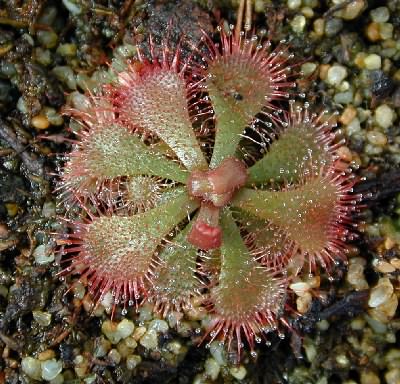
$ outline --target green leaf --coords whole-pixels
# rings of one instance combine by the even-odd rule
[[[139,137],[131,133],[125,128],[115,125],[103,126],[94,126],[88,133],[80,144],[80,148],[76,151],[72,152],[70,161],[66,166],[64,177],[74,181],[74,178],[84,177],[91,178],[95,178],[99,180],[110,179],[122,176],[151,175],[185,183],[188,175],[188,172],[177,164],[142,142]]]
[[[273,313],[278,311],[282,303],[281,284],[268,271],[255,261],[243,241],[239,229],[234,221],[228,208],[224,208],[221,217],[221,225],[224,235],[221,250],[222,261],[218,284],[211,292],[211,297],[214,304],[215,311],[226,321],[240,325],[253,324],[257,318],[257,314],[262,313],[268,310]]]
[[[192,296],[200,295],[199,291],[204,285],[196,275],[196,270],[198,253],[198,249],[190,244],[186,239],[186,237],[191,227],[190,223],[165,248],[159,257],[162,263],[161,267],[157,270],[152,290],[150,295],[155,303],[156,310],[166,313],[171,310],[180,310],[190,305],[190,300]]]
[[[172,149],[187,169],[207,169],[207,163],[194,133],[188,112],[187,89],[183,75],[170,68],[160,67],[156,64],[144,64],[143,72],[139,74],[134,70],[119,74],[120,84],[117,88],[120,94],[117,100],[119,114],[131,124],[145,131],[154,133]]]
[[[248,120],[242,117],[241,114],[234,111],[234,108],[222,98],[215,95],[212,99],[216,117],[216,133],[213,153],[210,165],[212,168],[216,168],[224,159],[233,155],[241,138],[241,135],[244,130]]]
[[[286,61],[282,52],[269,53],[266,47],[260,49],[255,42],[247,39],[239,39],[228,37],[222,37],[222,55],[216,50],[213,58],[208,64],[206,83],[207,89],[215,112],[216,128],[216,133],[214,150],[211,160],[211,168],[217,167],[220,162],[226,158],[234,155],[245,128],[264,107],[270,106],[271,100],[283,97],[285,94],[284,90],[294,85],[286,80],[287,69],[283,65]]]
[[[318,137],[318,128],[313,120],[307,121],[302,120],[289,123],[289,126],[280,134],[278,139],[273,142],[265,156],[249,168],[249,175],[247,185],[268,183],[269,182],[294,182],[299,180],[303,177],[318,174],[321,168],[332,162],[332,155],[329,150],[321,141],[321,137]],[[325,138],[329,138],[329,133],[324,132]]]
[[[280,266],[287,261],[287,259],[290,255],[288,248],[292,242],[288,240],[286,234],[278,227],[268,222],[268,220],[256,218],[256,217],[244,211],[240,211],[235,216],[240,222],[242,227],[246,232],[246,243],[253,251],[254,256],[264,265],[271,267]]]
[[[232,205],[244,210],[261,219],[267,220],[286,232],[290,239],[295,241],[303,252],[319,252],[328,245],[331,232],[338,218],[337,206],[340,198],[338,188],[328,176],[318,176],[295,188],[279,191],[271,191],[255,190],[243,188],[233,199]]]
[[[87,256],[86,264],[104,279],[131,281],[141,278],[149,272],[153,256],[162,241],[170,231],[198,207],[197,203],[191,200],[184,189],[181,189],[180,194],[173,199],[144,212],[131,216],[100,216],[87,225],[83,240],[83,255]]]
[[[226,49],[223,56],[218,56],[209,63],[208,71],[209,75],[206,79],[207,89],[215,111],[216,123],[216,134],[214,150],[211,161],[211,168],[215,168],[224,159],[234,155],[243,132],[246,126],[267,103],[266,97],[272,95],[271,77],[267,69],[263,67],[262,61],[254,58],[251,50],[241,50],[236,45],[232,54]]]

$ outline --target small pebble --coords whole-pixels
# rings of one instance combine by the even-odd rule
[[[317,350],[311,339],[307,338],[306,337],[304,344],[303,342],[303,347],[306,354],[307,359],[311,364],[317,355]]]
[[[393,109],[388,106],[389,105],[383,104],[376,108],[375,113],[375,120],[377,124],[383,128],[387,129],[388,128],[392,125],[395,119],[395,115]]]
[[[390,260],[390,264],[397,269],[400,269],[400,259],[398,258],[394,258]]]
[[[336,93],[334,97],[334,101],[339,104],[348,104],[353,103],[353,92],[352,90],[348,90],[350,91]]]
[[[42,111],[44,115],[47,119],[51,125],[58,126],[62,125],[64,122],[62,115],[55,110],[54,108],[45,106]]]
[[[310,19],[314,16],[314,12],[312,8],[306,6],[301,8],[301,12],[306,18]]]
[[[154,330],[149,330],[140,338],[139,343],[144,347],[150,350],[152,350],[157,349],[158,345],[158,336],[156,331]]]
[[[36,61],[44,66],[49,66],[52,62],[52,55],[50,50],[48,49],[44,49],[41,47],[36,47],[34,50],[34,54]]]
[[[317,64],[312,62],[310,62],[302,64],[301,69],[302,72],[305,77],[309,76],[314,73],[317,68]]]
[[[380,155],[383,151],[383,149],[384,148],[380,147],[370,144],[366,144],[364,148],[364,151],[367,155],[372,156]]]
[[[16,74],[16,69],[15,65],[11,63],[6,61],[2,61],[1,63],[0,61],[0,73],[4,75],[5,77],[10,78]]]
[[[382,133],[378,131],[374,130],[372,131],[368,131],[366,136],[369,142],[374,145],[383,147],[384,146],[387,144],[387,137]]]
[[[15,217],[18,213],[19,205],[15,203],[11,202],[10,203],[6,203],[4,204],[7,211],[7,215],[10,217]]]
[[[294,17],[290,24],[292,28],[292,30],[296,33],[302,33],[306,24],[306,20],[305,16],[301,15],[298,15]]]
[[[55,378],[49,381],[50,384],[63,384],[64,382],[64,377],[62,373],[59,373]]]
[[[206,375],[212,380],[216,380],[219,375],[220,371],[220,367],[216,360],[213,358],[211,357],[207,359],[204,364],[205,370]]]
[[[380,380],[378,376],[372,371],[362,371],[361,374],[360,380],[360,384],[380,384]]]
[[[370,307],[374,308],[386,302],[390,297],[393,293],[394,289],[392,284],[389,279],[390,278],[380,278],[377,285],[373,287],[370,293],[370,297],[368,303]]]
[[[387,237],[386,238],[384,244],[386,250],[392,249],[396,244],[395,240],[393,239],[389,236]],[[391,264],[392,262],[392,260],[395,260],[393,259],[391,259]]]
[[[50,263],[54,261],[56,259],[55,258],[52,246],[47,244],[43,244],[38,246],[37,246],[33,252],[33,255],[36,263],[40,265],[45,265]]]
[[[184,337],[188,337],[192,331],[192,329],[191,324],[187,321],[180,321],[177,326],[177,330],[180,335]]]
[[[371,89],[373,96],[379,99],[383,99],[389,95],[392,91],[395,86],[392,77],[387,74],[381,70],[376,70],[371,72],[369,76],[371,81]]]
[[[56,47],[56,46],[58,42],[58,35],[53,31],[42,30],[38,30],[36,34],[39,42],[44,48],[50,49]]]
[[[105,294],[100,302],[102,307],[106,310],[107,313],[110,313],[112,309],[114,301],[114,297],[112,295],[110,291]]]
[[[104,321],[101,328],[103,333],[109,339],[112,344],[117,344],[122,338],[121,334],[118,332],[117,327],[118,324],[109,320],[105,320],[107,321]]]
[[[122,339],[124,339],[131,335],[133,332],[135,328],[134,324],[131,320],[125,319],[124,319],[120,322],[119,322],[116,329],[119,335]]]
[[[327,20],[325,26],[324,31],[326,36],[331,37],[332,37],[336,35],[340,32],[343,27],[343,22],[341,19],[337,18],[334,17]]]
[[[385,355],[384,359],[385,363],[389,366],[397,364],[400,360],[400,349],[396,348],[391,348]]]
[[[41,363],[42,372],[41,375],[44,380],[49,381],[55,378],[62,370],[62,362],[55,359],[51,359],[45,361]]]
[[[237,367],[233,367],[229,369],[229,373],[236,379],[239,380],[243,380],[245,377],[247,373],[246,368],[242,365],[241,365]]]
[[[113,348],[113,350],[112,348],[108,354],[108,357],[111,362],[115,365],[119,364],[121,360],[121,356],[118,350]]]
[[[104,336],[102,336],[95,339],[95,344],[94,351],[93,353],[95,357],[102,357],[106,356],[106,355],[111,348],[111,342],[103,337]]]
[[[87,96],[77,91],[73,91],[69,96],[69,101],[72,105],[72,107],[77,109],[80,111],[88,111],[91,107],[91,103]]]
[[[123,359],[127,356],[132,353],[134,348],[130,348],[126,343],[126,342],[124,341],[128,339],[125,339],[123,340],[117,344],[117,349]],[[137,342],[135,341],[134,341],[135,343]],[[132,338],[131,339],[132,341]]]
[[[62,56],[66,57],[71,56],[75,56],[77,52],[77,48],[76,44],[68,43],[64,44],[60,44],[57,48],[56,52]]]
[[[32,311],[33,317],[38,324],[42,326],[46,326],[50,325],[51,321],[51,314],[47,312],[43,312],[38,310],[38,311]]]
[[[317,36],[322,37],[324,33],[325,24],[325,20],[321,18],[319,18],[315,20],[313,24],[314,31]]]
[[[376,54],[370,54],[364,58],[364,64],[366,69],[371,70],[376,70],[381,68],[382,62],[382,61],[380,56]]]
[[[62,0],[62,2],[69,12],[73,15],[78,15],[82,13],[82,7],[78,1],[74,0]]]
[[[37,115],[33,117],[32,116],[31,122],[32,126],[37,129],[39,130],[43,130],[47,129],[50,125],[50,123],[47,117],[43,115]]]
[[[319,67],[319,76],[321,80],[326,81],[328,72],[328,70],[332,67],[328,64],[321,64]]]
[[[75,75],[71,67],[65,66],[55,66],[52,70],[52,71],[57,78],[66,85],[69,89],[74,90],[75,90],[77,85]]]
[[[321,331],[325,331],[328,330],[330,325],[328,321],[324,319],[320,321],[316,324],[317,328]]]
[[[208,384],[210,383],[208,379],[207,381],[207,378],[204,373],[200,374],[197,374],[194,378],[192,384]]]
[[[152,313],[153,309],[152,305],[146,304],[139,308],[139,322],[141,322],[150,321],[153,317]]]
[[[126,359],[126,365],[127,369],[132,370],[138,366],[141,362],[142,360],[141,356],[137,355],[128,355]]]
[[[307,312],[310,308],[312,303],[312,297],[311,293],[307,292],[305,294],[301,296],[296,299],[297,310],[301,313],[303,314]]]
[[[218,363],[221,367],[227,364],[227,360],[226,351],[224,345],[220,341],[214,340],[210,345],[210,352],[213,357]]]
[[[133,334],[133,338],[137,341],[145,334],[147,330],[144,326],[141,326],[136,328]]]
[[[397,269],[391,264],[383,260],[375,260],[373,263],[374,266],[377,271],[384,273],[391,273],[395,271]]]
[[[350,364],[349,358],[344,354],[339,354],[338,356],[337,354],[335,361],[336,359],[337,364],[342,368],[347,368]]]
[[[373,9],[373,10],[370,11],[371,20],[377,23],[381,23],[386,22],[389,20],[390,14],[388,8],[384,6]]]
[[[84,297],[86,293],[86,290],[84,285],[80,282],[78,282],[78,283],[74,285],[72,290],[74,295],[74,299],[75,298],[79,300],[82,300]]]
[[[392,319],[396,312],[398,304],[398,299],[396,293],[394,293],[389,297],[381,304],[374,308],[371,308],[368,312],[374,319],[384,324],[388,323]]]
[[[4,297],[2,298],[7,298],[8,296],[8,288],[6,286],[2,285],[0,285],[0,296]]]
[[[347,281],[357,290],[363,290],[369,287],[364,275],[364,267],[366,263],[365,259],[358,257],[349,260],[349,265],[347,275]]]
[[[169,343],[168,342],[167,349],[175,355],[179,355],[181,353],[182,349],[182,344],[180,342],[176,341],[173,341]]]
[[[25,100],[23,96],[20,96],[17,102],[17,108],[20,112],[25,114],[28,113],[28,108]]]
[[[92,375],[85,377],[83,381],[84,381],[85,384],[95,384],[97,381],[97,374],[92,374]]]
[[[153,319],[149,324],[148,329],[152,329],[156,331],[156,332],[163,333],[167,332],[169,328],[167,322],[163,320],[157,319]]]
[[[45,349],[45,350],[41,352],[38,354],[38,358],[40,361],[44,361],[48,360],[53,359],[56,357],[56,353],[51,349]]]
[[[310,275],[305,278],[305,282],[311,287],[309,288],[319,288],[320,286],[321,279],[319,275]]]
[[[355,106],[350,105],[346,107],[343,112],[339,118],[339,120],[343,125],[347,125],[357,116],[357,112],[356,108],[353,107]]]
[[[167,319],[168,323],[171,328],[175,328],[181,319],[182,319],[183,315],[182,313],[175,312],[171,312],[167,315]]]
[[[135,55],[137,51],[137,47],[133,45],[129,44],[123,44],[125,45],[118,46],[115,50],[114,55],[118,55],[126,59]]]
[[[124,339],[125,343],[126,344],[128,348],[135,349],[137,346],[137,341],[132,337],[126,337],[128,338]]]
[[[296,294],[298,296],[303,296],[309,291],[310,287],[310,286],[308,283],[300,281],[301,282],[296,282],[289,285],[289,288],[293,290]]]
[[[342,19],[347,20],[352,20],[358,17],[362,12],[366,6],[367,5],[365,0],[351,0],[345,7],[339,11],[335,13],[335,16],[341,17]]]
[[[385,373],[385,376],[386,384],[399,384],[400,382],[400,368],[394,368]]]
[[[82,378],[86,376],[88,372],[88,369],[89,367],[87,358],[82,355],[77,355],[74,359],[74,365],[75,363],[74,370],[76,375],[80,378]]]
[[[56,206],[54,201],[47,201],[43,204],[42,211],[42,216],[48,218],[50,218],[55,217],[56,213]]]
[[[352,330],[360,331],[364,329],[365,327],[365,323],[366,323],[364,319],[360,317],[361,318],[357,318],[353,320],[352,320],[350,325]]]
[[[381,23],[379,24],[379,28],[380,38],[383,40],[387,40],[392,38],[394,29],[393,25],[389,23]]]
[[[7,225],[3,223],[0,223],[0,239],[7,239],[9,237],[10,233],[10,232]]]
[[[350,90],[350,83],[348,81],[344,81],[337,87],[338,91],[343,92]]]
[[[376,42],[376,41],[380,40],[380,32],[379,23],[373,22],[372,22],[367,26],[366,31],[366,35],[368,39],[372,42]]]
[[[364,52],[358,52],[355,57],[354,59],[354,63],[357,67],[361,69],[365,68],[365,61],[364,63],[365,57],[368,55]]]
[[[337,151],[337,156],[338,154],[339,158],[348,163],[349,163],[352,161],[353,157],[351,150],[346,146],[340,146]]]
[[[40,380],[41,378],[41,365],[40,361],[32,357],[28,356],[21,359],[21,368],[23,372],[31,378],[36,380]]]
[[[288,8],[292,10],[296,10],[296,9],[300,8],[301,4],[301,0],[288,0],[287,3]]]
[[[347,69],[344,67],[340,65],[334,65],[329,68],[327,75],[326,82],[331,85],[336,86],[340,85],[340,84],[347,76]]]

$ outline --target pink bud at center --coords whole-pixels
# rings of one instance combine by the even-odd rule
[[[220,209],[211,204],[203,202],[198,215],[187,237],[187,239],[190,243],[203,250],[209,250],[219,248],[222,243],[222,231],[219,225],[219,221]]]
[[[247,170],[244,164],[236,158],[230,157],[222,161],[217,168],[206,171],[193,171],[189,177],[188,186],[189,195],[197,198],[201,200],[201,206],[200,211],[187,238],[190,243],[201,249],[206,250],[214,249],[220,247],[222,243],[222,231],[219,225],[219,220],[220,208],[228,204],[231,200],[236,190],[245,184],[248,176]]]
[[[188,187],[189,193],[191,196],[199,198],[204,201],[207,201],[218,207],[222,207],[228,204],[231,200],[235,191],[245,184],[248,176],[246,167],[240,160],[233,157],[229,157],[222,161],[217,168],[206,171],[193,171],[189,178]]]

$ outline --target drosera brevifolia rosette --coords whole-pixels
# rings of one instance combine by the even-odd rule
[[[172,51],[165,42],[158,57],[150,40],[152,56],[148,58],[141,53],[98,95],[88,95],[86,107],[70,112],[82,125],[75,147],[69,155],[61,175],[60,195],[81,206],[81,218],[66,219],[69,233],[60,234],[63,258],[69,264],[59,275],[80,275],[80,280],[88,282],[89,292],[98,303],[111,291],[115,305],[121,304],[123,316],[129,307],[151,302],[162,317],[173,311],[181,312],[191,308],[193,298],[197,297],[210,315],[204,338],[225,340],[229,348],[235,347],[239,355],[245,340],[251,349],[268,333],[288,323],[285,312],[290,280],[304,269],[316,274],[320,266],[330,273],[338,261],[346,259],[346,243],[354,234],[353,214],[362,198],[351,191],[356,179],[351,173],[350,165],[338,156],[337,149],[341,144],[335,137],[336,116],[307,103],[295,101],[293,55],[283,42],[273,49],[269,42],[247,33],[234,34],[220,29],[219,44],[206,35],[202,40],[202,49],[193,47],[193,55],[185,60],[180,59],[179,47]]]

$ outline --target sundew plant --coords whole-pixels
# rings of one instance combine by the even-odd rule
[[[87,106],[69,112],[82,126],[61,175],[60,195],[81,206],[80,218],[67,219],[69,234],[61,234],[63,246],[61,250],[69,264],[60,274],[79,274],[81,281],[87,282],[90,293],[98,303],[111,291],[115,305],[122,305],[122,314],[127,314],[127,307],[152,303],[155,312],[165,317],[172,311],[182,312],[190,309],[195,298],[210,315],[204,338],[211,340],[217,338],[240,349],[245,341],[252,349],[261,336],[277,328],[280,322],[287,323],[284,316],[290,281],[303,270],[315,272],[321,268],[330,272],[337,262],[346,259],[346,243],[352,235],[352,213],[361,197],[352,193],[354,181],[348,164],[337,155],[337,148],[342,144],[335,139],[336,115],[304,102],[296,101],[294,59],[284,42],[272,49],[269,42],[243,33],[236,36],[220,31],[219,44],[204,34],[201,44],[188,59],[181,59],[179,47],[173,50],[166,44],[156,53],[157,48],[151,43],[151,58],[141,53],[97,96],[89,95]]]

